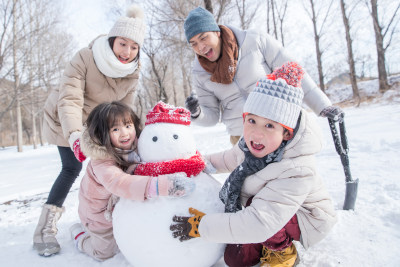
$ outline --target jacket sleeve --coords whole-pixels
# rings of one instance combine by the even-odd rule
[[[235,146],[228,150],[222,151],[223,152],[218,152],[213,154],[205,155],[205,157],[213,166],[217,171],[217,173],[226,173],[231,172],[244,161],[244,154],[240,149],[237,143]]]
[[[296,59],[289,54],[278,41],[271,36],[267,34],[261,34],[259,43],[261,52],[264,56],[265,61],[267,65],[272,71],[281,66],[285,63],[291,61],[296,61]],[[306,72],[302,80],[302,88],[304,92],[304,101],[318,116],[325,107],[333,105],[329,99],[325,94],[316,84]]]
[[[291,169],[288,174],[282,174],[288,177],[273,180],[267,183],[254,197],[251,205],[235,213],[227,213],[207,214],[203,217],[199,227],[199,232],[201,237],[211,242],[237,244],[264,242],[284,227],[289,220],[294,216],[306,197],[310,190],[313,177],[311,170],[299,170]],[[298,176],[299,172],[305,175]]]
[[[219,122],[220,114],[220,102],[214,94],[204,88],[204,84],[201,83],[197,74],[193,74],[193,82],[194,88],[197,94],[199,102],[201,109],[200,115],[196,118],[192,118],[192,121],[196,124],[202,126],[212,126]],[[200,64],[197,61],[196,64]]]
[[[59,90],[58,109],[59,118],[64,137],[68,139],[71,133],[75,131],[82,131],[82,113],[84,102],[84,98],[87,68],[85,61],[84,50],[80,50],[67,65],[62,78]]]
[[[111,160],[95,160],[97,161],[92,161],[93,171],[98,183],[102,184],[108,191],[117,196],[133,200],[141,201],[145,201],[145,192],[147,184],[150,178],[149,176],[130,175],[126,173],[120,168]]]

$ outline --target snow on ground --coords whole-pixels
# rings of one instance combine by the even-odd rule
[[[345,119],[350,149],[349,154],[352,176],[360,180],[355,211],[342,211],[345,189],[343,169],[339,157],[334,148],[327,120],[322,118],[316,118],[324,131],[326,147],[318,155],[319,170],[333,199],[339,218],[338,222],[326,239],[305,251],[297,242],[300,258],[299,267],[328,266],[400,266],[398,254],[400,247],[400,109],[399,102],[363,105],[358,108],[345,108],[346,115]],[[24,153],[17,153],[15,147],[8,147],[0,150],[0,266],[56,266],[60,267],[75,266],[130,266],[121,254],[104,262],[98,262],[75,250],[68,228],[78,220],[77,210],[79,178],[74,185],[65,203],[66,209],[58,224],[59,231],[58,236],[62,249],[58,255],[47,258],[38,256],[32,249],[32,236],[41,210],[41,206],[45,201],[51,186],[59,171],[60,163],[56,146],[45,146],[35,150],[29,147],[24,147]],[[230,147],[229,138],[222,123],[210,128],[193,127],[199,151],[203,154],[212,153]],[[222,182],[228,175],[220,174],[215,177]],[[225,265],[221,261],[215,265],[221,267]]]

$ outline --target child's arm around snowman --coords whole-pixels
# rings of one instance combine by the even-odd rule
[[[176,180],[182,179],[179,174],[165,175],[161,175],[157,177],[134,175],[126,173],[112,160],[106,160],[96,159],[98,160],[93,160],[88,164],[87,175],[92,176],[93,180],[104,188],[105,190],[114,195],[132,200],[143,201],[146,199],[161,196],[167,196],[176,197],[182,195],[182,194],[177,187],[178,182]]]
[[[237,144],[232,147],[232,148],[219,152],[212,154],[208,154],[204,156],[204,158],[208,166],[210,166],[210,169],[215,169],[216,173],[229,173],[233,171],[244,160],[244,155],[243,151],[241,151]]]

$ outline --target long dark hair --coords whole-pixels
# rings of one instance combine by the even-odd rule
[[[92,141],[99,146],[104,146],[109,154],[114,158],[118,165],[124,169],[131,165],[123,159],[122,155],[128,152],[123,152],[119,150],[112,145],[109,132],[118,120],[122,120],[123,124],[133,123],[136,131],[136,137],[139,137],[142,130],[139,118],[130,107],[123,103],[118,101],[111,102],[106,102],[98,105],[91,111],[86,121],[87,130]]]

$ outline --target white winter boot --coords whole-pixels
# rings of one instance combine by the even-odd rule
[[[86,236],[86,233],[81,223],[74,223],[70,228],[71,237],[74,242],[75,246],[76,247],[78,251],[82,252],[82,244],[81,240]]]
[[[60,245],[55,237],[58,230],[56,224],[59,219],[64,211],[64,207],[61,208],[54,205],[44,204],[42,210],[37,227],[36,227],[33,238],[33,247],[39,255],[44,256],[50,256],[59,252],[60,250]]]

